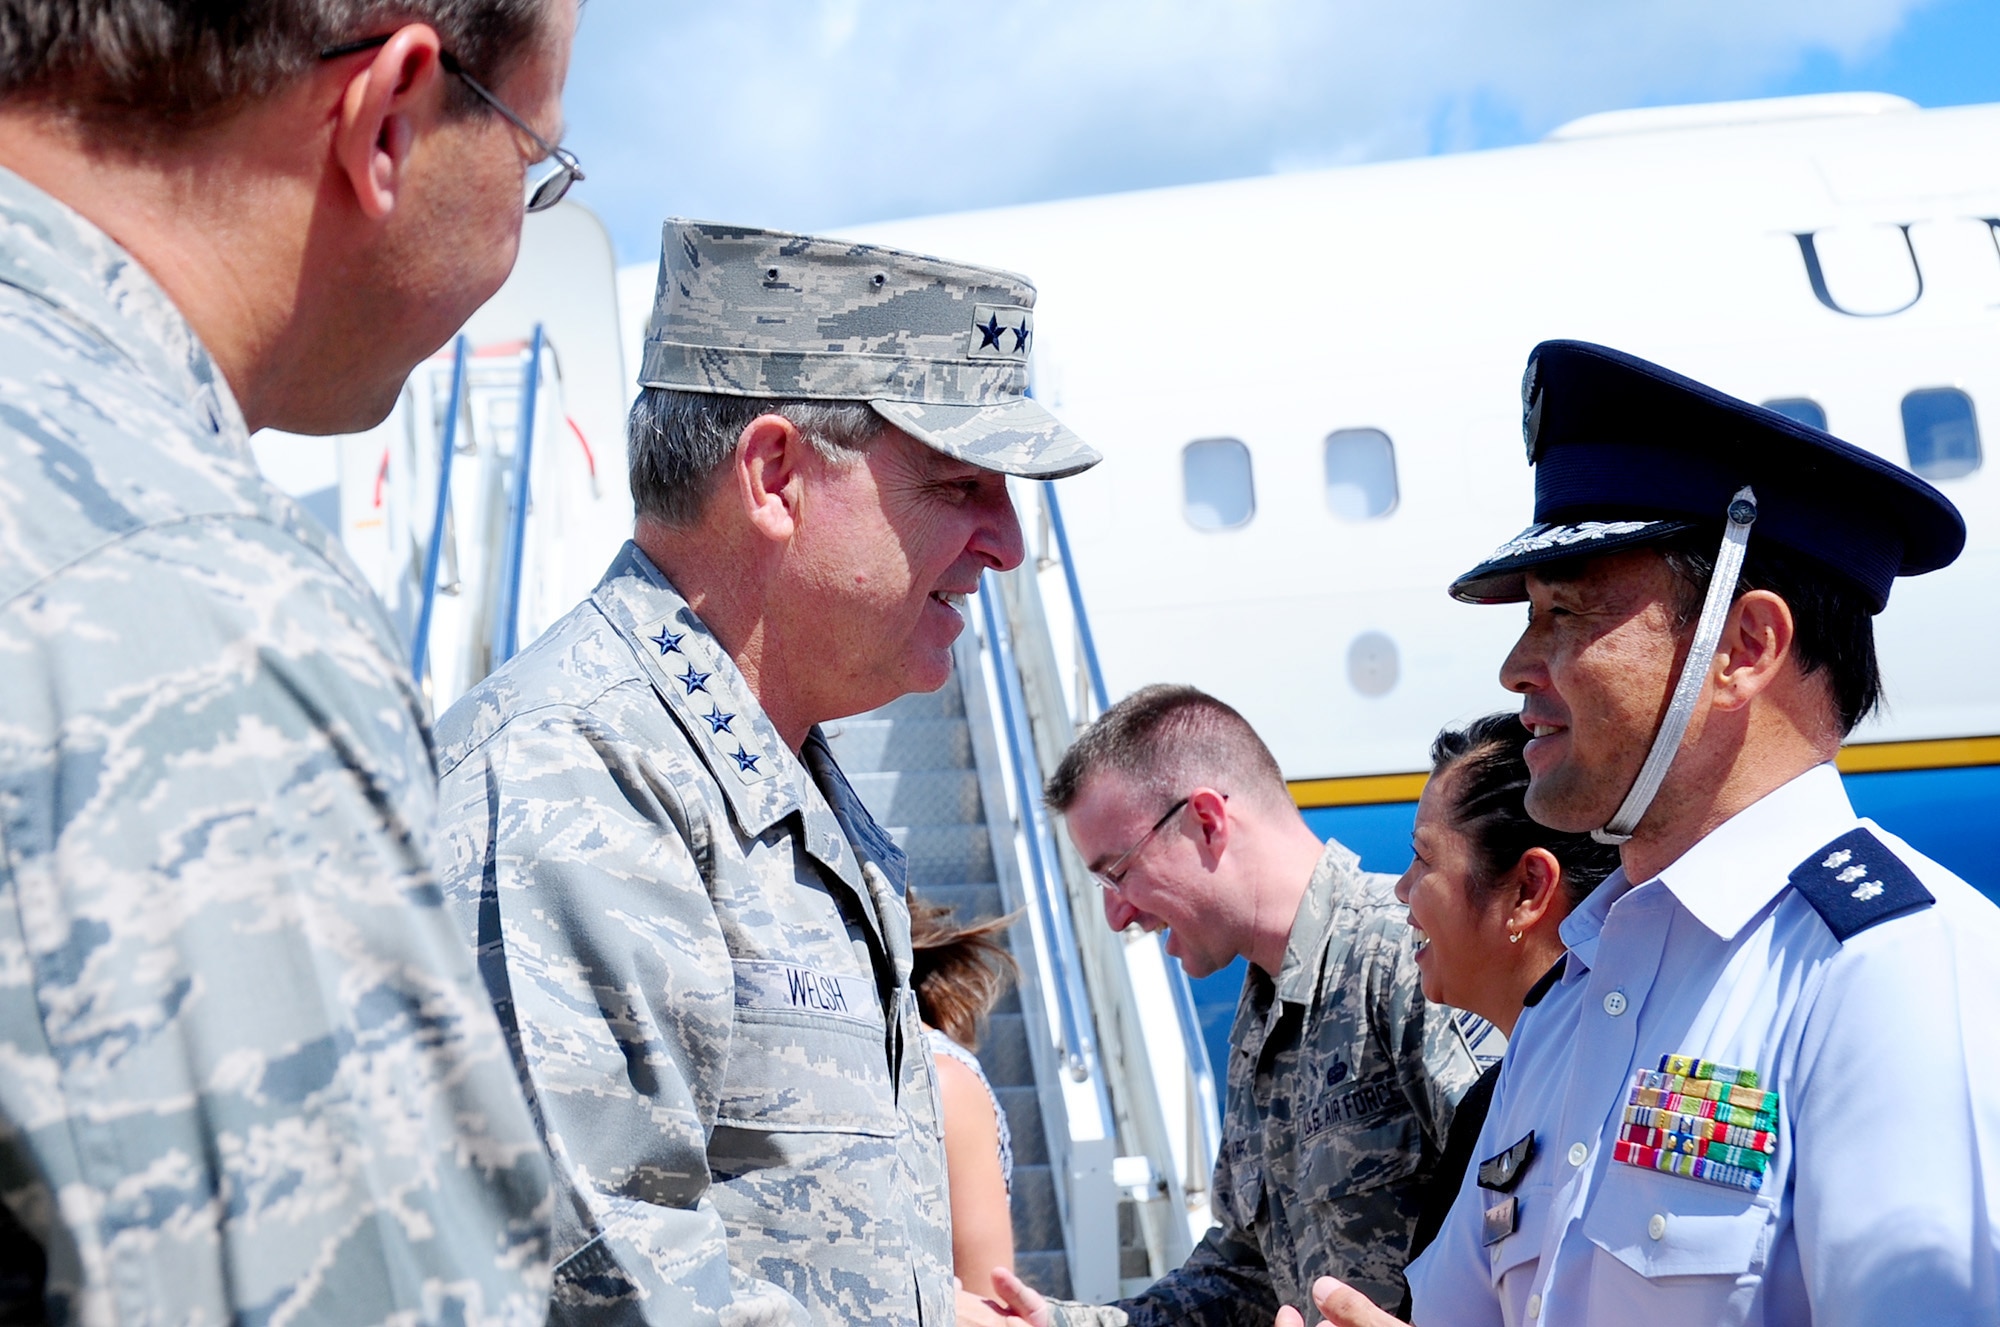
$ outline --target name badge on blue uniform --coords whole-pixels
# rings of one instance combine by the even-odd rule
[[[1476,1172],[1476,1181],[1479,1188],[1505,1196],[1488,1203],[1483,1212],[1483,1245],[1490,1246],[1508,1237],[1518,1229],[1518,1201],[1511,1191],[1518,1186],[1535,1154],[1535,1136],[1533,1130],[1501,1153],[1480,1162]]]

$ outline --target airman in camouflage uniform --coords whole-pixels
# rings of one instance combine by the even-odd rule
[[[547,1295],[547,1169],[497,1026],[432,876],[434,777],[420,704],[384,615],[340,547],[259,475],[236,399],[193,331],[151,276],[94,225],[17,176],[0,169],[0,845],[0,1196],[16,1228],[0,1234],[0,1316],[9,1321],[177,1323],[244,1321],[538,1323]]]
[[[925,578],[913,581],[914,622],[847,611],[839,585],[894,574],[835,559],[822,589],[759,580],[773,546],[737,499],[759,482],[746,456],[775,436],[806,469],[768,503],[807,494],[794,514],[805,543],[824,513],[843,512],[836,535],[920,567],[936,546],[946,596],[970,589],[982,567],[1018,563],[1021,539],[1001,473],[1054,476],[1093,464],[1096,455],[1024,396],[1034,290],[1016,277],[881,249],[738,228],[669,221],[641,385],[696,411],[747,401],[706,457],[662,456],[683,443],[652,428],[648,395],[635,408],[632,449],[639,529],[590,597],[442,719],[447,884],[512,1043],[557,1172],[555,1317],[557,1321],[951,1323],[955,1304],[938,1100],[912,988],[905,857],[853,794],[815,725],[947,676],[904,677],[909,632],[946,649],[961,624]],[[923,527],[954,531],[941,546],[824,497],[857,474],[887,480],[891,461],[926,472]],[[869,439],[857,456],[819,466],[784,409],[854,401]],[[809,623],[789,652],[756,653],[782,631],[770,622]],[[678,507],[654,493],[669,468],[683,476]],[[861,650],[885,639],[890,680]],[[784,603],[804,618],[754,614]]]
[[[1054,1322],[1141,1327],[1178,1323],[1268,1327],[1281,1304],[1310,1310],[1309,1289],[1316,1276],[1337,1274],[1391,1309],[1401,1303],[1411,1235],[1458,1100],[1504,1051],[1504,1038],[1484,1019],[1425,1002],[1404,907],[1394,898],[1395,877],[1362,871],[1356,856],[1336,841],[1320,846],[1289,801],[1270,753],[1235,711],[1189,687],[1150,687],[1121,702],[1082,733],[1050,784],[1049,795],[1103,885],[1110,924],[1169,928],[1171,948],[1195,976],[1206,975],[1241,953],[1252,960],[1230,1039],[1226,1115],[1211,1197],[1216,1223],[1183,1265],[1137,1296],[1105,1307],[1049,1303]],[[1138,833],[1176,788],[1182,798],[1146,837]],[[1231,856],[1250,859],[1249,876],[1232,875]]]

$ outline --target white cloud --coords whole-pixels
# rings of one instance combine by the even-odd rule
[[[1880,47],[1925,0],[1186,0],[589,0],[567,97],[572,141],[591,173],[580,197],[607,219],[625,259],[645,258],[667,212],[807,229],[893,217],[1520,141],[1581,113],[1640,104],[1756,95],[1817,51],[1849,63]]]

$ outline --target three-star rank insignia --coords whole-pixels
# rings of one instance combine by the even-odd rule
[[[634,635],[648,645],[638,651],[654,671],[655,688],[677,715],[694,743],[705,739],[713,753],[707,759],[719,778],[727,771],[748,786],[776,777],[780,771],[763,743],[769,732],[750,722],[754,702],[734,691],[734,675],[718,656],[713,640],[669,618],[641,625]],[[675,654],[683,661],[681,671],[673,671],[665,656]]]
[[[968,356],[974,359],[999,359],[1025,361],[1030,350],[1034,332],[1032,311],[1022,307],[980,304],[975,306],[968,344]]]
[[[1911,871],[1884,843],[1866,828],[1856,828],[1818,850],[1790,874],[1789,881],[1842,943],[1859,932],[1903,914],[1931,906],[1936,900]]]

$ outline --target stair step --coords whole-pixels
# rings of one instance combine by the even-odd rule
[[[982,1067],[996,1088],[1032,1086],[1034,1082],[1033,1069],[1023,1014],[1017,1011],[1009,1014],[996,1013],[989,1019],[979,1055]]]
[[[937,719],[853,719],[826,726],[827,737],[838,762],[851,780],[857,774],[935,769],[966,769],[972,767],[970,732],[964,717]]]
[[[996,917],[1001,914],[1001,895],[997,883],[975,883],[954,882],[929,884],[913,890],[921,901],[951,908],[957,923],[967,924]]]
[[[939,885],[991,882],[996,879],[989,836],[984,824],[958,825],[926,825],[887,826],[892,839],[903,849],[909,860],[909,885],[918,889]]]
[[[1150,1257],[1139,1222],[1139,1210],[1137,1204],[1128,1197],[1120,1200],[1118,1208],[1119,1242],[1119,1273],[1121,1280],[1151,1278]]]
[[[983,824],[984,812],[977,775],[973,770],[943,769],[858,773],[848,772],[850,781],[874,818],[884,826],[953,825]]]
[[[1064,1241],[1055,1192],[1055,1181],[1051,1167],[1046,1164],[1024,1166],[1017,1163],[1013,1173],[1012,1204],[1013,1229],[1017,1251],[1039,1252],[1064,1249]]]
[[[1016,1274],[1047,1297],[1067,1300],[1073,1296],[1065,1252],[1059,1251],[1024,1253],[1017,1250],[1015,1262]]]
[[[1016,1165],[1047,1165],[1048,1151],[1037,1089],[1032,1086],[1000,1087],[996,1085],[995,1090],[1008,1121]]]
[[[958,680],[955,676],[937,691],[926,693],[911,693],[875,710],[853,717],[860,718],[879,718],[908,719],[961,717],[964,713],[963,696]]]

